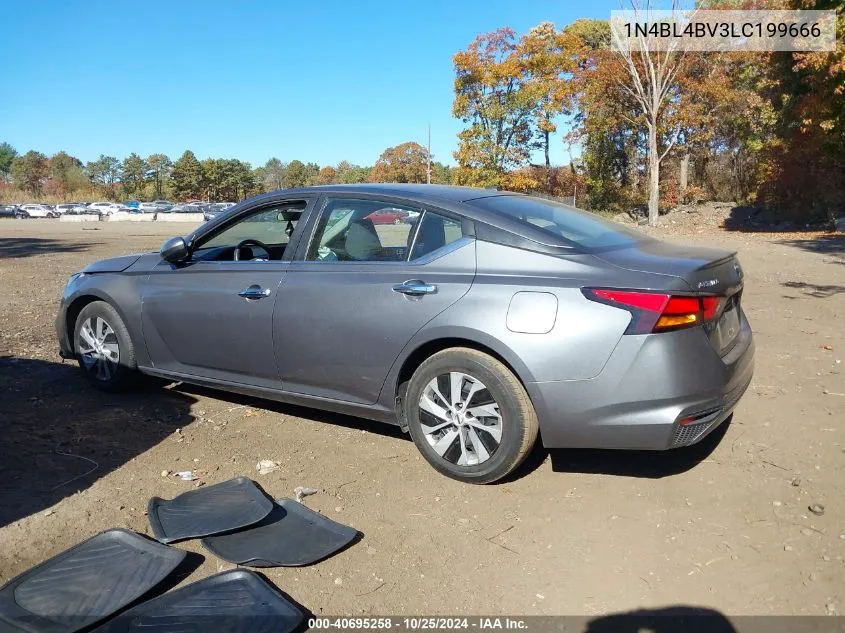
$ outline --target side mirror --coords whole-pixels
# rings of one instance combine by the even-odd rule
[[[161,257],[166,261],[172,263],[181,263],[188,259],[189,255],[189,251],[185,240],[181,237],[177,236],[169,239],[163,244],[160,250]]]

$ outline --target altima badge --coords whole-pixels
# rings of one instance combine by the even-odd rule
[[[716,279],[710,279],[704,281],[698,282],[697,287],[699,289],[710,287],[714,286],[718,284],[718,280]]]

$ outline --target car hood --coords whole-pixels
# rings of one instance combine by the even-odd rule
[[[87,266],[82,272],[89,273],[122,272],[135,263],[143,254],[133,254],[131,255],[121,256],[97,261]]]

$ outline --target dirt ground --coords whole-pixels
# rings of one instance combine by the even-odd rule
[[[440,476],[421,459],[411,441],[393,427],[181,385],[152,385],[129,395],[105,395],[87,387],[75,366],[58,358],[53,323],[61,290],[69,275],[93,260],[157,247],[181,225],[120,223],[72,224],[48,220],[0,220],[0,582],[106,528],[123,527],[149,534],[145,504],[154,495],[170,498],[194,487],[162,471],[199,470],[207,484],[246,474],[276,497],[292,496],[296,485],[320,488],[305,504],[364,533],[361,542],[312,567],[265,570],[275,584],[315,614],[597,614],[678,605],[708,606],[725,614],[828,614],[845,612],[845,239],[816,233],[746,233],[721,230],[719,213],[677,213],[649,232],[658,236],[737,249],[746,273],[744,306],[757,340],[756,374],[732,421],[698,446],[662,454],[537,449],[516,476],[498,485],[474,488]],[[232,567],[209,554],[184,583]],[[281,461],[281,470],[262,476],[255,470],[260,459]],[[826,506],[822,517],[807,511],[812,502]],[[198,541],[178,545],[202,554]]]

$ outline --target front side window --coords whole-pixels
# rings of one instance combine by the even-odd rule
[[[282,259],[285,250],[307,204],[304,200],[283,203],[260,209],[250,213],[216,233],[204,239],[194,249],[192,255],[193,260],[208,261],[277,261]]]
[[[310,261],[350,261],[355,262],[386,261],[406,261],[413,233],[413,220],[419,216],[418,211],[409,207],[375,200],[343,198],[329,198],[318,219],[314,235],[305,258]]]

